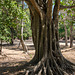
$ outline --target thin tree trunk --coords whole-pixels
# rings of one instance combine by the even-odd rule
[[[25,45],[24,40],[20,39],[20,41],[24,51],[27,52],[28,50],[27,46]]]
[[[70,48],[73,47],[73,38],[72,34],[73,30],[73,25],[71,25],[70,28]]]
[[[24,27],[23,22],[23,18],[21,21],[22,28],[21,26],[21,38],[23,41],[23,25]]]
[[[1,41],[1,45],[0,52],[0,56],[2,53],[2,39]]]
[[[10,44],[13,45],[13,39],[14,41],[13,34],[14,33],[11,33],[11,40]]]
[[[21,29],[20,30],[21,34],[18,33],[19,25],[17,25],[17,37],[20,37],[20,41],[18,47],[16,48],[19,48],[20,44],[21,44],[24,51],[27,52],[28,50],[28,49],[24,42],[23,37],[23,28],[24,24],[23,23],[23,19],[21,19]],[[22,12],[24,8],[24,1],[22,0]],[[19,5],[18,4],[18,0],[17,3],[17,8]]]
[[[21,31],[21,37],[20,41],[22,45],[24,51],[27,52],[28,51],[27,47],[24,42],[23,37],[23,28],[24,24],[23,23],[23,19],[21,19],[21,26],[22,24]],[[22,12],[24,8],[24,1],[22,1]]]
[[[19,43],[17,48],[21,47],[20,46],[20,41]]]
[[[65,32],[65,46],[68,46],[67,37],[67,31],[66,24],[64,24]]]
[[[13,43],[14,39],[14,28],[12,27],[10,27],[11,31],[11,39],[10,44],[13,45],[14,41]]]

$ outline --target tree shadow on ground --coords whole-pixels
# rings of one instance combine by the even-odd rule
[[[19,46],[16,44],[11,45],[9,44],[3,44],[2,46],[7,49],[11,50],[22,51],[23,50],[22,47],[16,48]],[[0,45],[1,47],[1,43]]]
[[[14,73],[18,71],[20,71],[23,70],[25,68],[26,69],[27,66],[28,66],[28,62],[26,61],[15,62],[14,64],[16,63],[16,64],[19,64],[17,66],[8,66],[7,64],[10,64],[9,62],[6,62],[6,63],[2,63],[5,64],[6,66],[2,66],[2,67],[0,67],[0,75],[10,75],[10,73],[14,74],[15,75]],[[12,63],[13,63],[13,62]],[[22,75],[22,74],[21,74]]]
[[[71,48],[70,48],[64,50],[63,48],[62,52],[68,52],[74,50],[75,50],[75,47],[73,47]]]
[[[65,40],[59,40],[59,43],[65,43]],[[71,41],[67,40],[68,43],[71,43],[69,42]],[[73,40],[73,43],[75,43],[75,40]]]
[[[7,44],[3,44],[2,46],[7,49],[11,50],[20,51],[24,51],[22,47],[23,46],[19,46],[18,48],[18,44],[12,44],[14,45]],[[35,50],[34,45],[27,45],[28,50]],[[1,43],[0,45],[1,47]]]

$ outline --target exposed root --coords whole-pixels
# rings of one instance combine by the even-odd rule
[[[67,73],[73,74],[74,68],[73,70],[72,64],[71,66],[68,62],[64,62],[64,63],[63,67],[64,65],[63,69],[55,60],[56,59],[50,58],[46,58],[44,59],[45,58],[41,59],[41,61],[33,68],[35,69],[29,70],[27,70],[25,74],[26,75],[63,75],[67,74],[68,75]]]
[[[48,57],[43,57],[32,70],[26,71],[25,75],[68,75],[72,74],[73,75],[73,73],[75,70],[75,64],[73,63],[72,63],[63,57],[58,51],[58,53],[54,53],[53,51],[53,55],[51,55]]]
[[[75,63],[73,63],[69,61],[66,59],[64,60],[71,65],[75,66]]]

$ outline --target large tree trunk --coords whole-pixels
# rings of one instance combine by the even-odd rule
[[[71,25],[70,28],[70,48],[73,47],[73,33],[72,35],[73,31],[73,25]]]
[[[53,12],[53,18],[52,15],[52,0],[46,0],[48,1],[44,0],[25,0],[27,3],[29,7],[31,15],[31,20],[32,36],[33,40],[36,52],[35,51],[35,55],[34,57],[31,61],[31,63],[35,64],[33,63],[36,63],[37,64],[33,70],[29,71],[26,72],[26,75],[64,75],[65,70],[67,72],[73,73],[72,72],[73,68],[72,67],[72,63],[66,60],[62,55],[60,51],[59,43],[58,30],[58,14],[59,10],[60,0],[56,0],[55,2],[55,6]]]
[[[66,24],[64,24],[65,32],[65,46],[68,46],[67,37],[67,31]]]

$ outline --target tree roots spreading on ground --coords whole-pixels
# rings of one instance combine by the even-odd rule
[[[63,57],[64,58],[60,58],[60,57],[59,55],[56,59],[56,57],[52,55],[51,57],[45,57],[47,58],[44,57],[35,65],[33,69],[27,70],[26,69],[25,75],[74,75],[74,73],[73,73],[75,70],[75,64],[73,63],[72,63]]]

